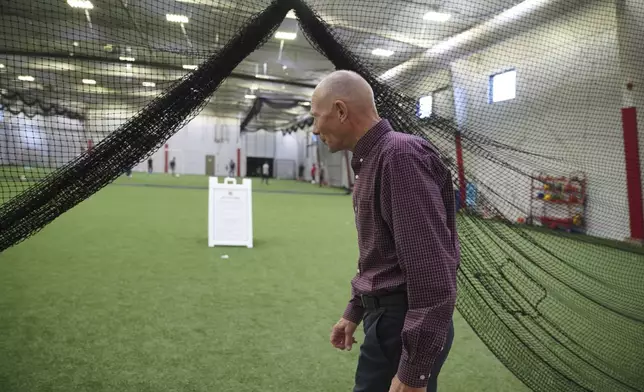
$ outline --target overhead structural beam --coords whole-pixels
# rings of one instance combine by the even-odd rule
[[[390,83],[395,82],[400,85],[404,85],[405,81],[415,79],[409,76],[420,73],[426,73],[428,69],[437,70],[447,68],[454,61],[521,33],[528,31],[538,25],[554,19],[569,11],[580,7],[587,0],[526,0],[521,3],[500,13],[489,20],[454,36],[432,47],[419,56],[406,61],[388,70],[378,77],[381,81]]]
[[[115,59],[97,56],[79,55],[75,55],[71,57],[66,53],[31,52],[21,51],[4,51],[0,55],[9,55],[29,57],[39,58],[40,59],[45,58],[64,59],[68,61],[82,60],[83,61],[91,61],[114,64],[123,65],[123,62]],[[286,85],[314,89],[317,85],[296,81],[271,77],[267,78],[259,77],[252,75],[237,73],[233,72],[228,76],[231,78]],[[180,66],[157,62],[148,62],[136,61],[128,64],[144,66],[165,70],[181,71],[185,72],[187,71]]]

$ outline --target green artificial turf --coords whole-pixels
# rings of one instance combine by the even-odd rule
[[[333,195],[337,190],[322,189],[323,194],[269,193],[265,191],[320,192],[320,188],[311,184],[280,181],[267,186],[254,181],[254,248],[207,248],[207,190],[124,185],[127,181],[163,185],[206,186],[206,178],[135,175],[132,179],[121,178],[46,227],[39,234],[0,254],[0,391],[137,391],[350,391],[359,350],[339,352],[327,343],[331,326],[340,317],[349,296],[349,282],[355,273],[357,253],[355,230],[350,196]],[[455,320],[456,335],[453,349],[440,378],[441,391],[523,391],[527,389],[487,349],[457,313]]]

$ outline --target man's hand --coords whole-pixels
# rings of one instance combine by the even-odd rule
[[[353,336],[354,333],[357,328],[357,324],[343,318],[341,318],[333,327],[331,332],[330,341],[333,347],[344,350],[350,351],[353,344],[357,342]]]
[[[426,387],[420,388],[413,388],[406,385],[401,382],[397,376],[395,376],[392,381],[391,388],[390,386],[389,392],[426,392],[427,388]]]

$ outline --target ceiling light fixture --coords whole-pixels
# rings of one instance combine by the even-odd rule
[[[423,17],[424,20],[439,22],[444,22],[450,19],[451,15],[448,13],[444,13],[433,11],[431,11],[426,13]]]
[[[135,61],[135,58],[134,57],[124,56],[120,56],[119,59],[121,61],[127,61],[131,62]]]
[[[195,70],[199,67],[196,65],[184,65],[186,64],[182,65],[183,70],[184,69],[191,70]]]
[[[78,47],[79,45],[79,43],[75,41],[74,40],[73,45],[74,47]]]
[[[1,63],[0,64],[0,69],[6,68],[5,67],[5,65]]]
[[[296,19],[296,16],[294,10],[291,9],[286,15],[286,18],[291,19]]]
[[[157,85],[153,82],[142,82],[142,85],[145,87],[154,87]]]
[[[253,99],[257,98],[256,95],[250,94],[246,94],[245,97],[245,99]]]
[[[260,74],[256,74],[255,76],[256,78],[265,79],[269,79],[271,78],[267,75]]]
[[[166,19],[168,22],[183,23],[185,23],[184,24],[189,22],[189,18],[186,16],[182,15],[170,14],[166,14]]]
[[[384,49],[377,48],[372,50],[372,54],[378,56],[388,57],[394,54],[394,52],[393,51]]]
[[[69,4],[72,8],[89,9],[93,9],[94,7],[90,0],[67,0],[68,6]]]
[[[92,79],[82,79],[82,83],[84,84],[95,85],[96,83],[96,81]]]
[[[30,76],[24,76],[20,75],[22,76],[18,76],[18,80],[23,81],[33,82],[35,79],[34,77]]]
[[[296,33],[280,31],[277,31],[275,35],[276,40],[277,39],[286,40],[292,40],[296,39],[297,34]]]

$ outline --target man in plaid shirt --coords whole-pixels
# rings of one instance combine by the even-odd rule
[[[353,150],[352,167],[355,174],[353,201],[360,254],[356,276],[352,280],[352,296],[341,319],[332,329],[331,344],[338,349],[350,350],[355,341],[353,335],[359,323],[363,322],[366,341],[361,345],[353,392],[436,392],[438,374],[450,350],[453,338],[452,318],[457,294],[456,277],[460,256],[456,230],[454,193],[450,174],[433,146],[422,138],[393,131],[388,121],[378,116],[372,89],[362,77],[350,71],[336,71],[325,78],[315,89],[311,104],[311,113],[314,118],[314,131],[332,151]]]

